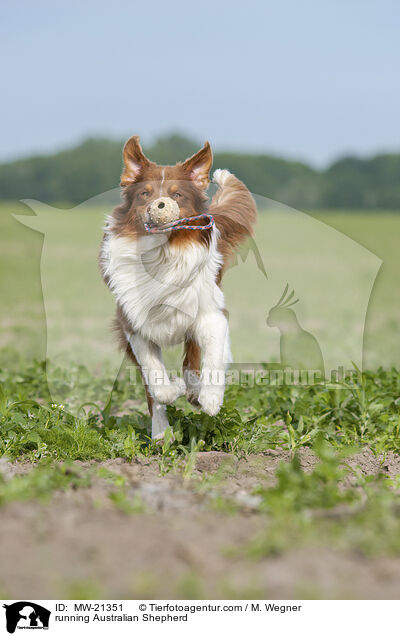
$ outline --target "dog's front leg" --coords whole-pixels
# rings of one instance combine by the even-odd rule
[[[168,425],[166,410],[164,405],[172,403],[179,397],[185,394],[186,387],[184,380],[178,377],[170,379],[164,364],[160,347],[154,343],[146,339],[137,332],[129,335],[128,340],[134,356],[140,368],[143,379],[153,400],[152,409],[152,438],[161,436]]]
[[[216,311],[199,317],[196,322],[194,335],[197,342],[202,350],[202,357],[201,382],[198,400],[201,407],[204,411],[210,415],[216,415],[220,409],[223,403],[225,387],[225,373],[226,367],[230,360],[229,331],[228,322],[223,313]]]

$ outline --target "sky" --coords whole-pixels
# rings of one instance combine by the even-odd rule
[[[137,133],[147,144],[160,135],[173,131],[184,132],[202,143],[206,138],[218,149],[258,151],[303,160],[320,167],[348,153],[365,156],[384,151],[400,152],[400,36],[400,3],[396,0],[220,0],[181,1],[73,0],[2,0],[0,6],[0,66],[3,95],[0,101],[0,162],[34,153],[43,154],[76,144],[90,135],[121,139]]]

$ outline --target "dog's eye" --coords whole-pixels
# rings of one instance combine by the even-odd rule
[[[176,191],[173,195],[174,198],[179,198],[183,195],[181,193],[177,192]]]
[[[147,197],[149,194],[150,193],[146,190],[144,191],[142,191],[141,194],[143,197]]]

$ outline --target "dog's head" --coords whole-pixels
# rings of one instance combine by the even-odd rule
[[[144,234],[144,223],[152,222],[161,225],[168,219],[161,212],[158,216],[154,211],[165,211],[166,207],[176,219],[194,216],[204,213],[207,207],[207,198],[206,193],[209,183],[209,173],[212,163],[212,151],[208,142],[195,154],[182,163],[178,163],[174,166],[161,166],[149,160],[144,154],[139,141],[139,137],[133,136],[126,142],[123,152],[123,161],[124,165],[121,180],[126,204],[123,208],[124,212],[124,233]]]

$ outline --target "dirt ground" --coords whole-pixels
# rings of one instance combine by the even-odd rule
[[[50,503],[32,501],[11,503],[0,508],[0,596],[4,598],[53,598],[78,597],[97,598],[261,598],[280,599],[315,598],[398,599],[400,592],[400,558],[367,558],[357,553],[321,548],[293,548],[280,555],[249,560],[240,549],[267,527],[268,517],[256,511],[258,501],[251,491],[261,481],[272,484],[279,460],[289,458],[288,452],[272,451],[240,460],[219,452],[199,453],[191,479],[185,481],[180,474],[167,473],[161,477],[159,463],[154,459],[129,463],[122,460],[110,460],[100,465],[125,477],[129,497],[139,496],[143,509],[133,514],[126,514],[109,500],[110,484],[102,479],[93,478],[91,487],[54,493]],[[373,474],[383,469],[390,475],[400,474],[400,457],[389,453],[383,464],[367,449],[348,461],[366,474]],[[29,469],[27,465],[2,462],[0,469],[6,478]],[[239,512],[218,509],[217,493],[239,505]],[[300,454],[304,469],[311,468],[317,461],[310,451],[305,450]],[[99,464],[76,462],[82,470],[90,470]],[[211,489],[207,484],[217,474],[221,477]]]

